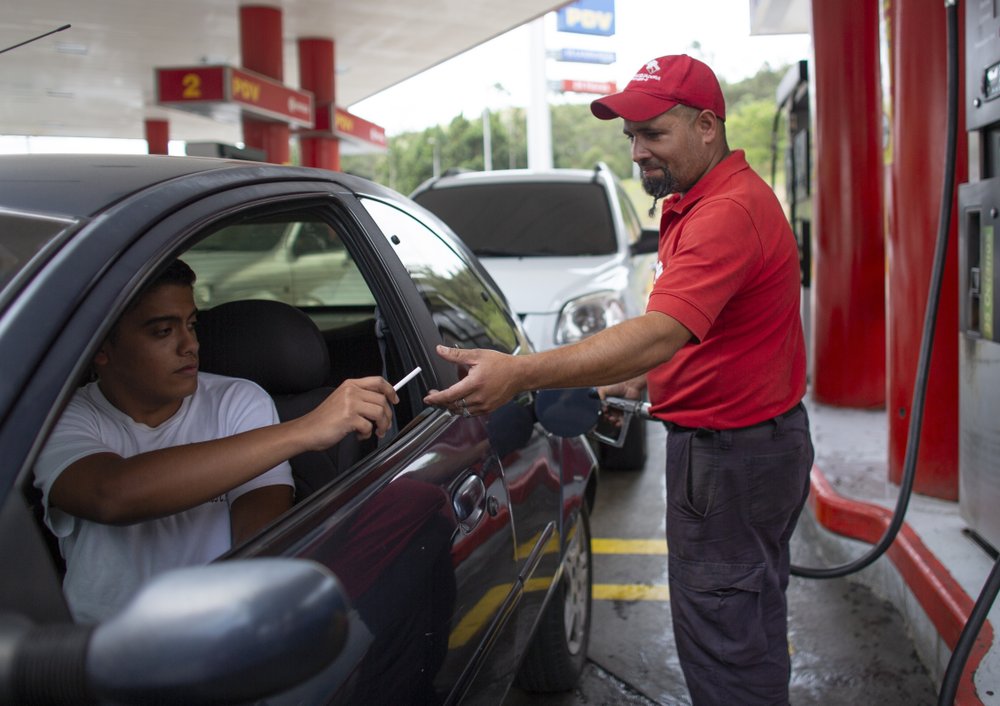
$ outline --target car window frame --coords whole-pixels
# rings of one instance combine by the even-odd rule
[[[31,484],[31,470],[38,454],[64,410],[102,340],[138,290],[165,264],[182,253],[205,231],[238,214],[256,210],[314,207],[335,215],[338,202],[346,207],[338,213],[345,223],[355,222],[354,228],[365,227],[363,219],[357,219],[355,194],[333,181],[278,181],[268,184],[239,184],[193,200],[184,188],[181,203],[173,203],[156,188],[149,189],[82,230],[101,228],[102,237],[95,258],[105,252],[109,262],[89,277],[80,272],[78,289],[64,318],[50,322],[51,336],[35,342],[46,351],[37,361],[34,371],[23,379],[22,393],[6,411],[23,419],[25,427],[37,432],[28,438],[11,433],[11,426],[0,427],[0,446],[11,464],[0,470],[0,485],[12,492]],[[400,302],[408,295],[389,277],[372,268],[374,262],[385,263],[384,255],[363,246],[361,232],[348,228],[359,251],[358,265],[367,267],[370,287],[379,287],[390,303],[388,316],[398,329],[406,332],[403,339],[410,356],[421,357],[415,335],[400,317],[411,309]],[[56,257],[60,260],[48,275],[54,278],[60,272],[74,270],[74,251],[87,243],[82,240],[72,241]],[[378,449],[356,466],[361,472],[375,456],[382,456],[387,446]],[[434,377],[436,365],[426,366],[428,385],[441,385]],[[162,216],[143,228],[142,221],[150,219],[151,206]],[[276,520],[276,524],[296,514],[294,508]],[[383,239],[371,238],[376,245]],[[418,415],[414,421],[428,416]]]

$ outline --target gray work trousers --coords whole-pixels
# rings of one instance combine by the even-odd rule
[[[790,664],[787,636],[787,589],[790,566],[789,541],[809,491],[809,475],[814,456],[806,410],[800,403],[787,413],[752,427],[719,431],[685,428],[667,423],[667,531],[671,614],[678,656],[694,706],[724,706],[787,705]]]

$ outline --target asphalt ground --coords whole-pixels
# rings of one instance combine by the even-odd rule
[[[594,553],[593,615],[588,660],[579,688],[559,694],[529,694],[513,688],[502,706],[569,706],[602,704],[681,705],[690,703],[673,644],[667,586],[667,549],[665,539],[665,429],[648,421],[649,458],[642,472],[602,472],[596,505],[591,519]],[[899,612],[892,604],[875,596],[868,588],[847,578],[817,580],[792,577],[788,591],[790,648],[792,653],[791,703],[795,706],[917,706],[937,703],[936,687],[917,655]],[[793,541],[793,561],[799,565],[822,566],[822,547],[811,516],[805,511]]]

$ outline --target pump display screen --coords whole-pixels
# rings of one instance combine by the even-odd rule
[[[1000,95],[1000,62],[987,68],[984,74],[983,91],[986,99],[990,100]]]

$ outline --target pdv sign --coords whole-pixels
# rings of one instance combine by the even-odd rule
[[[560,9],[557,14],[557,27],[559,31],[605,36],[615,35],[614,0],[575,0],[577,1]]]

